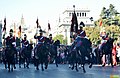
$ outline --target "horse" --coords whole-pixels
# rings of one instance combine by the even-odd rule
[[[106,63],[106,55],[109,55],[109,59],[112,67],[114,67],[113,64],[112,57],[112,53],[113,43],[116,39],[117,41],[117,38],[113,39],[115,38],[109,38],[105,44],[101,46],[101,50],[100,50],[102,54],[102,63],[103,61],[102,67],[104,67]]]
[[[6,70],[8,68],[8,72],[10,72],[10,70],[13,71],[13,66],[15,70],[16,69],[15,64],[15,57],[17,57],[17,51],[15,47],[13,46],[7,46],[4,51],[5,55],[4,53],[5,57],[4,55],[5,66]],[[8,67],[7,66],[8,63]]]
[[[23,61],[24,67],[25,69],[26,67],[29,68],[29,64],[31,59],[32,50],[33,48],[32,44],[28,44],[28,46],[27,46],[22,49],[21,50],[19,54],[20,59],[19,60],[19,68],[21,68],[21,65]]]
[[[52,47],[53,51],[51,51],[51,55],[52,53],[55,61],[56,67],[58,67],[58,54],[57,50],[59,46],[60,48],[60,42],[61,41],[57,40],[53,43],[53,49]]]
[[[88,59],[88,63],[90,64],[89,68],[93,67],[92,66],[92,45],[91,41],[86,38],[81,38],[78,36],[73,43],[70,49],[70,57],[72,58],[70,58],[72,66],[72,71],[74,68],[74,63],[76,66],[76,71],[78,71],[77,65],[80,64],[81,64],[81,65],[83,69],[84,74],[86,71],[84,66],[86,62],[86,56]]]
[[[36,46],[34,50],[34,65],[35,65],[37,70],[39,70],[39,64],[41,64],[41,68],[43,72],[44,71],[43,64],[45,64],[45,69],[47,69],[48,65],[48,56],[49,54],[47,42],[46,40],[45,42]]]

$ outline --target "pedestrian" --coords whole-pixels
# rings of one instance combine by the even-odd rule
[[[117,54],[116,45],[117,44],[113,43],[112,53],[112,57],[113,65],[116,66],[117,65],[116,56]]]

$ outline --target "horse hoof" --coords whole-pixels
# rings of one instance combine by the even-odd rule
[[[104,67],[106,65],[104,64],[101,66]]]
[[[47,69],[47,66],[44,68]]]
[[[112,69],[114,66],[115,65],[112,65]]]
[[[11,70],[13,73],[13,68]]]
[[[80,70],[76,69],[77,72]]]
[[[90,64],[89,68],[92,68],[92,64]]]
[[[55,66],[58,67],[58,65]]]
[[[16,69],[16,67],[13,68]]]
[[[85,72],[87,71],[83,70],[84,73],[87,73]]]
[[[18,67],[21,68],[21,66]]]
[[[44,71],[44,69],[41,70]]]
[[[38,66],[36,69],[37,70],[39,70]]]
[[[29,68],[29,66],[26,67]]]
[[[75,67],[70,68],[73,70],[74,68]]]

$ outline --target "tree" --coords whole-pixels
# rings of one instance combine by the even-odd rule
[[[59,40],[60,40],[61,45],[62,44],[66,44],[67,43],[67,39],[64,39],[64,36],[60,34],[56,35],[53,39],[54,41]]]

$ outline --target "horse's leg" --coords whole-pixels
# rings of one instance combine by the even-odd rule
[[[15,70],[16,69],[16,65],[15,67],[16,60],[15,62],[16,58],[14,58],[13,61],[13,65]]]
[[[87,54],[88,59],[90,66],[89,64],[89,68],[92,68],[93,61],[92,56],[94,55],[90,54]]]
[[[43,64],[43,60],[41,63],[41,67],[42,71],[44,71]]]
[[[35,62],[36,70],[39,70],[39,60],[37,59],[35,59]]]
[[[27,64],[26,67],[29,68],[29,64],[30,58],[27,58],[26,61]]]
[[[8,72],[10,72],[10,61],[8,61]]]
[[[86,73],[85,66],[84,68],[85,64],[82,65],[83,69],[83,72]]]
[[[75,64],[74,60],[76,59],[72,58],[72,66],[71,68],[73,71],[74,67],[74,62]]]
[[[76,60],[76,71],[78,72],[79,71],[77,67],[78,64]]]
[[[57,68],[58,66],[58,58],[56,54],[55,56],[55,62]]]
[[[112,54],[111,52],[110,55],[110,62],[112,67],[114,67],[113,63]]]
[[[102,59],[102,67],[104,67],[106,63],[106,56],[107,55],[103,54]]]
[[[81,63],[83,70],[84,73],[86,73],[85,66],[84,68],[85,64],[85,56],[82,52],[81,57]]]
[[[7,61],[5,60],[4,59],[5,69],[7,69]]]
[[[21,68],[21,64],[22,60],[21,56],[19,54],[19,68]]]
[[[23,61],[24,65],[24,68],[26,68],[26,59],[25,56],[23,60],[25,61]]]
[[[45,62],[45,69],[49,68],[48,67],[48,59],[46,59]]]

